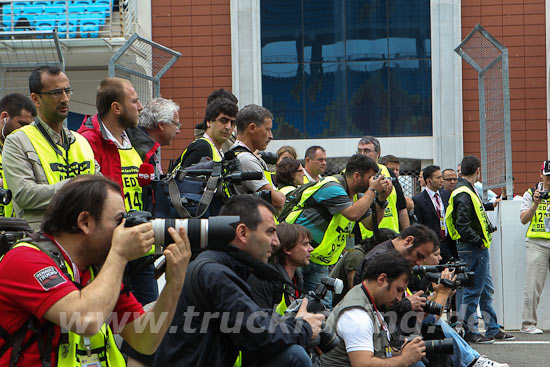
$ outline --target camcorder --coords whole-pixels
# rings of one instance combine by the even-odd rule
[[[311,313],[321,313],[328,317],[329,313],[329,309],[320,302],[326,295],[329,290],[339,295],[342,291],[344,286],[342,280],[328,277],[320,279],[322,280],[315,290],[301,298],[296,300],[289,306],[285,312],[287,314],[296,315],[302,303],[304,297],[308,299],[307,311]],[[340,342],[338,335],[325,324],[323,324],[322,329],[317,339],[312,341],[310,347],[318,346],[323,353],[327,353],[337,346]]]
[[[454,290],[461,287],[470,287],[475,285],[475,273],[468,271],[468,267],[465,263],[457,262],[449,262],[451,263],[437,265],[423,266],[414,266],[411,271],[416,275],[420,275],[431,281],[445,286]],[[453,270],[456,276],[456,280],[441,279],[441,272],[446,268]]]

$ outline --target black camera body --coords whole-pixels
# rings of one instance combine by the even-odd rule
[[[545,200],[550,198],[550,191],[546,190],[542,191],[539,191],[539,194],[541,199],[545,199]]]
[[[329,290],[339,295],[343,289],[343,282],[339,279],[326,277],[321,279],[320,283],[314,291],[310,291],[308,295],[304,296],[308,299],[307,311],[311,313],[321,313],[328,317],[329,310],[321,302]],[[311,346],[318,346],[323,353],[327,353],[334,348],[340,343],[340,339],[336,333],[325,324],[324,323],[318,339],[319,340],[314,340]],[[302,304],[303,297],[296,300],[286,309],[285,313],[295,315]]]
[[[380,169],[373,177],[375,180],[379,178],[380,176],[384,176],[383,175]],[[391,180],[392,182],[393,183],[397,181],[397,177],[389,176],[384,178]]]

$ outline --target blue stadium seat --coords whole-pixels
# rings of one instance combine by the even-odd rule
[[[53,14],[40,14],[42,15],[37,15],[35,18],[34,26],[37,31],[49,31],[54,29],[56,25],[56,19],[51,15]]]
[[[88,5],[87,2],[77,1],[70,3],[69,6],[69,13],[72,14],[84,14],[86,11]]]
[[[68,23],[66,18],[58,21],[58,34],[59,38],[67,38],[67,29],[69,33],[69,38],[76,38],[78,31],[78,26],[79,16],[72,13],[69,17]]]
[[[80,34],[82,38],[97,38],[99,35],[100,21],[97,14],[88,14],[81,16],[79,21],[80,29]]]
[[[106,19],[110,14],[110,9],[103,4],[92,4],[87,7],[87,12],[90,16],[91,17],[95,17],[98,21],[100,25],[104,25],[106,21]]]
[[[51,4],[49,5],[44,7],[44,12],[47,14],[61,14],[65,12],[65,5],[57,4]]]

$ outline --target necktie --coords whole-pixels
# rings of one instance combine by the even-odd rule
[[[435,198],[436,208],[437,212],[440,222],[440,232],[439,234],[441,239],[444,239],[446,235],[444,225],[441,208],[439,198],[439,194],[437,193],[436,192],[434,196]]]

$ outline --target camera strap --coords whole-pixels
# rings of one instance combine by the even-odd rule
[[[383,321],[375,303],[374,302],[368,290],[362,281],[361,286],[361,287],[366,296],[373,307],[378,319],[381,328],[386,332],[386,336],[389,343],[391,340],[391,335],[389,330],[387,326]]]

